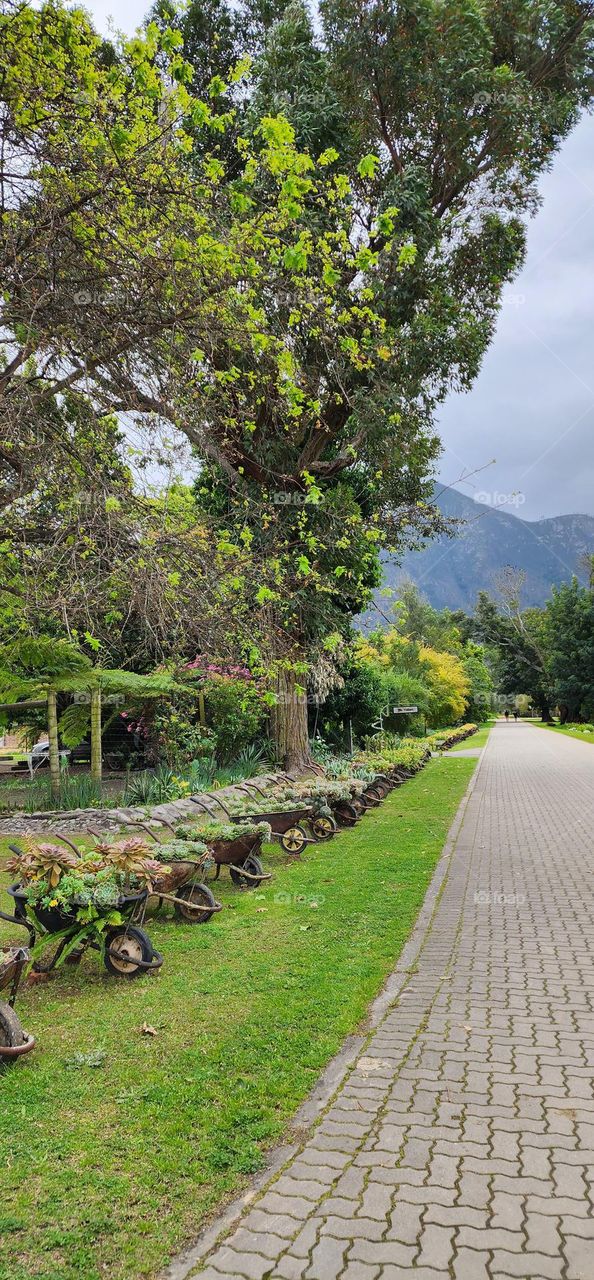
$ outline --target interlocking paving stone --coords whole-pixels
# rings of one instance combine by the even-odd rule
[[[495,726],[448,857],[443,889],[413,966],[403,975],[404,985],[302,1150],[252,1203],[238,1226],[191,1274],[206,1280],[438,1280],[505,1280],[594,1280],[594,1030],[594,750],[591,745],[520,724]]]

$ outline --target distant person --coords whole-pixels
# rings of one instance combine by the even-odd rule
[[[515,709],[513,713],[514,718],[515,722],[517,722],[519,718],[519,713],[517,709]]]
[[[506,721],[510,720],[509,719],[509,714],[510,714],[508,709],[506,709],[504,713]]]

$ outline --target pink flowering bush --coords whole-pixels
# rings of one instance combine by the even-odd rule
[[[262,727],[266,711],[257,682],[247,667],[239,664],[214,663],[202,656],[198,657],[185,668],[201,677],[200,686],[204,695],[207,721],[209,727],[212,732],[216,757],[221,762],[229,761],[253,742]]]

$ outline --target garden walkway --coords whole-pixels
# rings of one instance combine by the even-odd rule
[[[238,1228],[199,1264],[196,1252],[172,1267],[170,1275],[286,1280],[430,1280],[529,1277],[533,1280],[591,1280],[594,1275],[594,843],[594,746],[526,725],[498,723],[491,735],[472,790],[435,876],[445,876],[432,918],[420,925],[400,964],[401,995],[387,1010],[304,1146],[252,1202]]]

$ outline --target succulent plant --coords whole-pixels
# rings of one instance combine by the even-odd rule
[[[80,859],[68,848],[50,843],[33,844],[29,839],[24,850],[9,860],[6,865],[8,870],[17,874],[26,882],[36,879],[44,879],[51,888],[56,888],[64,872],[79,865]]]

